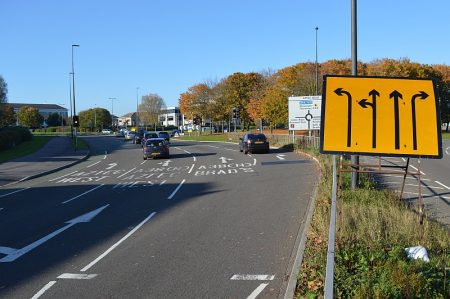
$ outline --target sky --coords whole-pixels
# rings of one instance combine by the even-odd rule
[[[105,108],[119,116],[135,111],[141,96],[155,93],[162,97],[168,107],[178,106],[179,95],[195,84],[211,81],[218,81],[236,72],[261,72],[269,69],[273,71],[302,62],[313,62],[316,58],[316,32],[318,61],[322,62],[332,59],[351,59],[351,0],[128,0],[124,1],[108,0],[0,0],[0,74],[8,85],[8,103],[39,103],[58,104],[70,110],[70,86],[72,67],[72,44],[79,44],[73,50],[75,77],[75,113],[97,107]],[[406,59],[425,64],[450,64],[450,0],[358,0],[357,5],[357,56],[360,61],[367,62],[383,58]]]

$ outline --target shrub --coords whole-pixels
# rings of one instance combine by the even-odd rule
[[[6,127],[1,129],[0,130],[0,150],[4,150],[7,149],[12,148],[21,143],[21,142],[28,141],[32,139],[32,135],[28,129],[23,127]]]

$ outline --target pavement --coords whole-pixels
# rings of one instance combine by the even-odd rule
[[[90,153],[89,150],[79,150],[75,151],[72,145],[69,137],[63,136],[58,136],[53,138],[42,148],[38,151],[30,155],[0,164],[0,188],[20,182],[48,174],[73,165],[88,158]]]

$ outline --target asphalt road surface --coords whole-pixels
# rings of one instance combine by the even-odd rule
[[[298,239],[318,178],[317,167],[313,161],[293,153],[274,149],[268,154],[243,155],[235,144],[172,141],[170,159],[143,160],[141,147],[113,137],[88,137],[92,154],[88,160],[53,174],[0,189],[0,298],[278,298],[283,296],[297,250]]]

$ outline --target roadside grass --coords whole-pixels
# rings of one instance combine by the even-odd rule
[[[42,148],[49,140],[53,138],[52,136],[33,136],[32,140],[23,142],[13,148],[0,152],[0,163],[16,159],[21,157],[26,156],[35,152]]]
[[[362,188],[353,191],[349,190],[349,173],[342,178],[338,201],[338,207],[335,252],[335,271],[334,282],[335,298],[450,298],[450,280],[449,276],[450,254],[450,233],[440,225],[427,219],[420,225],[416,213],[409,207],[399,201],[398,195],[387,190],[379,190],[368,176],[361,176]],[[297,284],[296,298],[323,298],[324,292],[332,178],[331,157],[318,155],[322,168],[322,180],[319,186],[314,212],[307,235],[307,242]],[[408,260],[403,248],[422,245],[427,249],[430,259],[429,263],[419,260]]]
[[[449,140],[450,140],[450,132],[442,132],[442,139]]]
[[[76,148],[81,150],[88,149],[89,149],[89,147],[87,143],[82,139],[84,138],[77,138],[77,144]],[[74,148],[75,148],[75,139],[71,139],[71,143]]]

